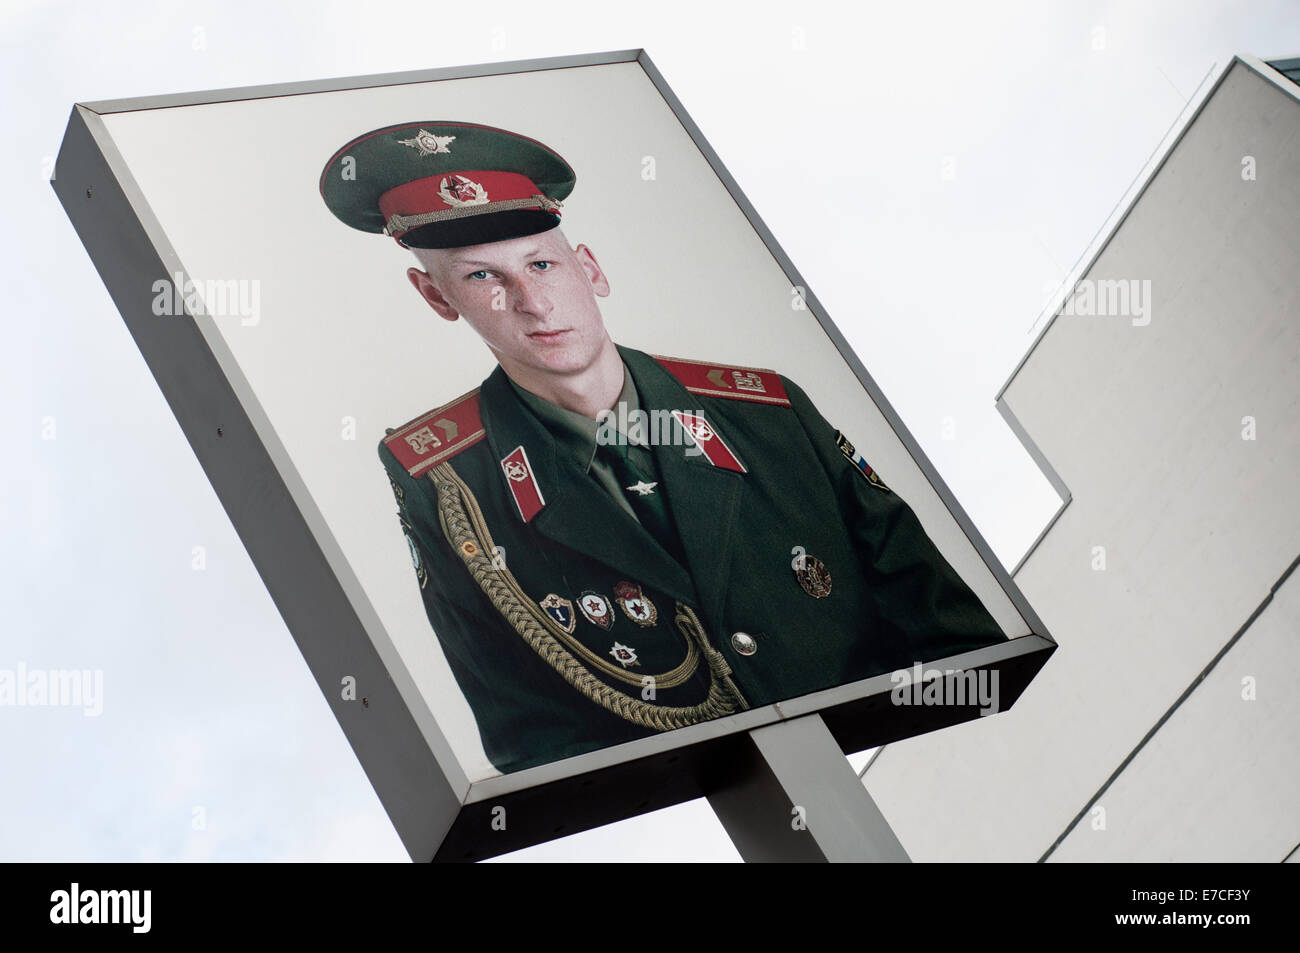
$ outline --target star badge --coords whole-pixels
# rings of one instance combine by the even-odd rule
[[[625,487],[626,491],[638,493],[641,496],[653,495],[657,482],[647,482],[643,480],[631,486]]]
[[[421,128],[413,139],[398,140],[399,144],[418,149],[422,157],[437,154],[451,154],[448,145],[457,137],[453,136],[438,136]]]
[[[607,630],[612,627],[613,615],[611,608],[605,597],[592,591],[588,590],[583,592],[579,600],[578,605],[584,617],[593,624]]]
[[[624,581],[619,583],[613,588],[616,601],[629,619],[638,625],[645,627],[650,627],[656,624],[658,619],[657,610],[653,603],[644,594],[640,586]]]
[[[639,665],[635,650],[628,646],[625,646],[616,641],[609,654],[611,655],[625,668]]]
[[[484,186],[464,176],[453,174],[442,179],[439,188],[439,195],[448,207],[452,208],[467,205],[480,205],[489,203],[489,196]]]
[[[570,634],[574,633],[576,619],[574,615],[572,602],[559,596],[554,593],[549,594],[538,604],[566,633]]]

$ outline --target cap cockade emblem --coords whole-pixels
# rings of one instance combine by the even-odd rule
[[[439,188],[439,195],[449,207],[486,204],[490,201],[486,189],[480,184],[460,175],[451,175],[443,178]]]
[[[403,140],[398,140],[399,144],[418,149],[422,157],[437,154],[450,154],[449,144],[457,137],[453,136],[438,136],[424,129],[420,129],[414,138]]]

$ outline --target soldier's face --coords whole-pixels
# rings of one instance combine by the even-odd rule
[[[609,285],[592,252],[582,244],[572,249],[558,227],[539,234],[505,241],[450,249],[418,249],[415,254],[428,270],[408,269],[408,278],[431,307],[448,321],[464,318],[492,351],[507,372],[517,380],[536,374],[575,374],[590,368],[611,344],[595,297],[609,295]]]

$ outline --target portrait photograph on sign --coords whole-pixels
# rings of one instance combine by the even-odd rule
[[[677,113],[637,61],[116,112],[102,119],[152,219],[176,251],[175,274],[154,288],[158,320],[196,320],[346,593],[393,671],[401,670],[469,782],[510,774],[970,653],[1031,633],[1031,628],[853,362]]]

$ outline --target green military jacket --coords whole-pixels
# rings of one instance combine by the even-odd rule
[[[488,759],[502,772],[514,771],[1003,641],[1002,630],[929,540],[910,507],[879,480],[794,383],[775,372],[654,357],[623,346],[618,348],[644,409],[657,424],[650,450],[685,560],[675,558],[576,460],[498,368],[476,390],[389,433],[378,448],[392,484],[427,614],[449,665],[474,714]]]

